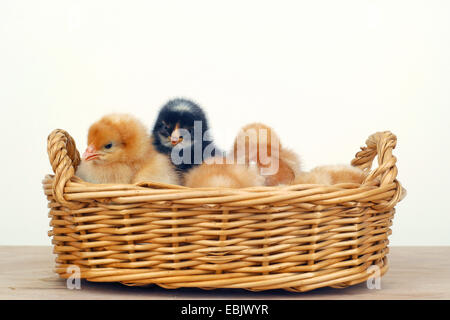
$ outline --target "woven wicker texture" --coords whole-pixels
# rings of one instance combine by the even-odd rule
[[[43,182],[44,191],[49,201],[52,241],[57,258],[55,271],[63,278],[71,277],[72,266],[78,266],[84,279],[101,282],[121,282],[128,285],[156,284],[165,288],[196,287],[207,289],[218,288],[241,288],[255,291],[281,288],[292,291],[306,291],[325,286],[344,287],[365,281],[374,274],[367,270],[375,264],[382,276],[387,270],[388,239],[396,205],[406,193],[397,180],[396,158],[391,154],[396,145],[396,136],[389,132],[379,132],[371,135],[351,163],[367,171],[368,175],[363,184],[313,185],[299,185],[272,187],[258,187],[242,189],[210,188],[194,189],[157,183],[144,183],[136,185],[92,184],[83,181],[73,174],[80,160],[74,141],[66,131],[57,129],[50,134],[48,140],[48,152],[54,175],[47,175]],[[371,171],[372,162],[377,155],[378,167]]]

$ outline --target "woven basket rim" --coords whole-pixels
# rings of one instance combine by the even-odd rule
[[[48,174],[45,179],[51,178],[55,179],[54,188],[58,185],[65,184],[69,182],[75,182],[78,184],[82,184],[87,187],[94,187],[98,189],[106,189],[122,187],[124,189],[144,190],[149,188],[154,189],[158,189],[175,190],[179,192],[197,192],[224,191],[238,193],[246,192],[250,193],[259,192],[274,192],[282,190],[284,192],[299,192],[305,189],[316,188],[322,188],[324,192],[333,192],[340,189],[346,189],[350,188],[364,190],[368,187],[381,187],[391,183],[395,183],[400,191],[397,198],[397,202],[403,199],[407,192],[396,179],[397,175],[396,161],[396,157],[392,155],[392,151],[396,146],[397,140],[396,136],[389,131],[383,131],[372,134],[366,141],[367,147],[360,147],[361,151],[357,152],[354,158],[351,162],[351,165],[356,166],[367,172],[367,176],[362,184],[350,183],[341,183],[332,185],[318,184],[299,184],[272,186],[264,186],[240,188],[210,187],[191,188],[186,186],[169,184],[149,181],[132,184],[116,184],[112,183],[104,184],[96,184],[87,182],[76,176],[75,171],[81,160],[74,139],[64,130],[60,129],[56,129],[50,133],[48,140],[48,145],[47,149],[54,174]],[[378,155],[378,168],[371,170],[373,159]],[[54,191],[54,195],[64,203],[63,196],[64,193]]]

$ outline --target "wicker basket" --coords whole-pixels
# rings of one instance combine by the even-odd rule
[[[397,180],[396,158],[391,154],[396,145],[396,136],[389,132],[372,134],[351,163],[369,172],[364,184],[314,185],[300,185],[238,189],[210,188],[195,189],[156,183],[145,183],[136,185],[90,184],[73,175],[80,160],[73,138],[63,130],[55,130],[48,136],[48,154],[55,175],[46,175],[43,185],[49,204],[52,229],[49,233],[57,256],[55,271],[63,278],[71,277],[74,265],[79,267],[81,277],[89,281],[104,282],[119,282],[129,285],[156,284],[164,288],[197,287],[206,289],[219,288],[241,288],[256,291],[281,288],[292,291],[305,291],[328,286],[341,288],[365,281],[372,275],[370,267],[377,265],[381,276],[387,271],[388,238],[396,205],[406,193]],[[378,154],[378,167],[370,172],[372,161]]]

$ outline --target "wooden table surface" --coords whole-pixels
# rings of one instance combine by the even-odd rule
[[[304,293],[293,293],[282,290],[273,290],[262,292],[256,292],[234,289],[205,290],[185,288],[173,290],[164,289],[157,286],[135,287],[130,287],[117,283],[94,283],[85,281],[81,281],[81,289],[68,290],[65,279],[61,279],[53,272],[54,258],[51,247],[35,246],[0,246],[0,299],[118,299],[122,300],[127,299],[450,299],[450,247],[391,247],[388,257],[390,265],[388,272],[381,278],[381,289],[368,289],[366,283],[360,284],[342,289],[324,288]]]

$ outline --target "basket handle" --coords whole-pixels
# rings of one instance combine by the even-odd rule
[[[55,174],[52,187],[52,195],[58,202],[71,208],[77,205],[76,204],[66,201],[64,197],[64,188],[67,182],[74,176],[76,168],[77,168],[80,162],[80,155],[76,147],[74,139],[65,131],[61,129],[56,129],[49,134],[47,141],[47,150],[51,166]]]
[[[380,185],[384,185],[389,184],[395,181],[397,176],[398,171],[396,165],[397,158],[392,155],[392,150],[396,147],[397,139],[395,135],[389,131],[382,132],[378,132],[371,135],[366,141],[367,147],[361,147],[361,151],[357,153],[351,163],[354,166],[356,166],[366,171],[371,170],[373,160],[378,154],[378,167],[370,172],[363,183],[373,182],[378,176],[380,179]]]

